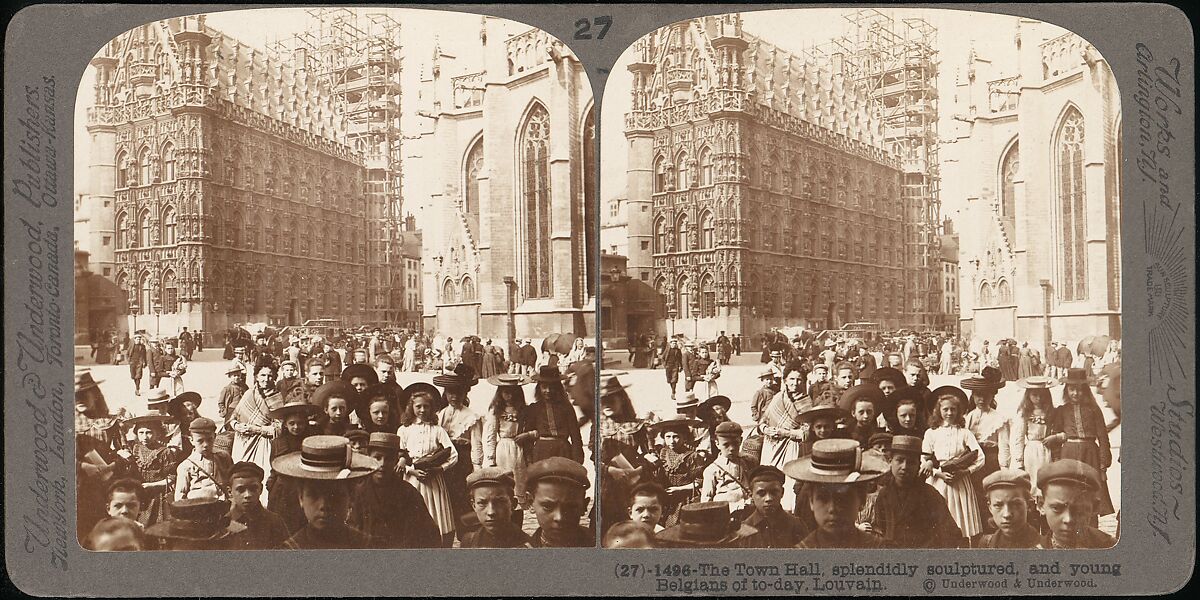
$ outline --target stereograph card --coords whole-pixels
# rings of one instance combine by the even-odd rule
[[[31,596],[1160,595],[1187,585],[1195,563],[1195,152],[1194,39],[1185,14],[1170,5],[1115,3],[935,5],[432,4],[388,6],[30,5],[12,16],[5,43],[5,565],[14,588]]]

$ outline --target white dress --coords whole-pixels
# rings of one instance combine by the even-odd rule
[[[451,449],[449,456],[441,466],[443,471],[452,466],[459,460],[458,454],[446,431],[438,425],[425,423],[415,423],[410,425],[400,427],[397,432],[401,448],[406,449],[413,460],[443,447]],[[441,534],[445,535],[455,530],[455,517],[447,487],[440,472],[428,477],[423,481],[418,480],[410,465],[405,479],[420,492],[433,519],[438,525]]]
[[[952,483],[947,483],[940,469],[936,469],[926,482],[937,490],[946,500],[949,511],[965,537],[971,538],[983,531],[978,501],[971,477],[965,474],[961,475]],[[968,472],[973,473],[984,465],[984,453],[970,430],[956,426],[944,425],[935,429],[930,429],[925,432],[922,448],[924,454],[933,454],[941,463],[966,450],[976,450],[976,459],[968,468]]]

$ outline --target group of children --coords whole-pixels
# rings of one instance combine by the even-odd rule
[[[434,377],[434,385],[418,382],[403,388],[367,365],[350,365],[340,381],[274,381],[274,368],[255,369],[255,389],[262,391],[263,422],[251,425],[245,417],[251,391],[221,407],[223,424],[198,415],[199,394],[171,398],[157,389],[150,394],[146,415],[105,421],[103,442],[95,436],[96,425],[77,434],[97,443],[80,445],[81,452],[100,451],[107,459],[80,454],[81,542],[91,549],[433,548],[458,547],[593,547],[595,531],[579,524],[587,511],[590,479],[584,466],[579,426],[556,368],[543,368],[535,377],[501,374],[488,379],[498,388],[487,416],[479,416],[468,407],[467,392],[478,381],[466,365]],[[76,383],[79,414],[108,414],[98,387]],[[259,452],[248,452],[237,436],[257,436],[268,451],[265,465]],[[540,526],[530,534],[522,530],[524,510],[532,510]],[[522,385],[536,383],[535,403],[525,406]],[[84,499],[104,508],[85,519]],[[218,437],[233,429],[233,445],[218,445]],[[243,370],[230,368],[231,385]],[[87,466],[98,463],[106,467],[89,471]]]
[[[1001,416],[994,398],[1005,383],[994,369],[930,391],[920,365],[909,364],[905,370],[885,366],[857,384],[857,373],[815,385],[800,368],[786,368],[781,379],[770,366],[763,372],[764,388],[755,393],[757,424],[747,429],[727,418],[731,400],[721,395],[698,404],[691,396],[676,406],[681,414],[664,420],[638,419],[616,373],[607,373],[600,400],[610,426],[602,428],[604,513],[600,525],[605,547],[702,546],[774,548],[794,547],[901,548],[1038,547],[1105,548],[1116,540],[1098,529],[1098,517],[1114,513],[1104,472],[1112,464],[1106,422],[1084,374],[1072,369],[1062,381],[1035,375],[1017,382],[1025,393],[1015,416]],[[1065,384],[1062,405],[1053,406],[1050,389]],[[634,444],[617,442],[635,430],[641,436]]]

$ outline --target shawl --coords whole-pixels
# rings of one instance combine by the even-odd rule
[[[778,428],[795,429],[800,427],[799,415],[801,411],[811,407],[811,401],[808,396],[802,395],[798,401],[792,401],[788,396],[786,390],[782,390],[775,395],[763,410],[761,422],[766,425]]]
[[[246,391],[242,399],[236,406],[231,420],[244,424],[261,426],[269,425],[273,422],[268,415],[273,402],[279,401],[279,395],[277,391],[265,397],[260,394],[257,384]]]

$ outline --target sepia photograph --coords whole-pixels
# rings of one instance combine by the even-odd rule
[[[600,376],[601,536],[605,548],[1110,548],[1120,531],[1121,224],[1121,104],[1110,65],[1086,39],[1058,26],[1032,19],[955,10],[840,8],[779,10],[713,15],[660,27],[625,50],[607,82],[602,115],[600,245],[602,365]]]
[[[584,67],[567,46],[543,30],[506,19],[457,12],[344,7],[268,9],[197,14],[141,24],[97,49],[77,93],[74,173],[75,411],[78,537],[85,550],[231,550],[363,548],[540,548],[596,546],[593,440],[596,380],[597,147],[592,92]]]

